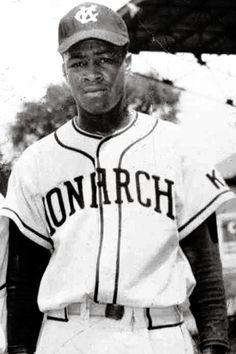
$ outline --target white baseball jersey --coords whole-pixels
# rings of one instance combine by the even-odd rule
[[[42,279],[38,295],[39,306],[42,311],[61,308],[73,302],[83,302],[84,297],[88,296],[97,302],[118,304],[139,307],[165,307],[183,303],[190,294],[195,284],[195,280],[188,262],[179,246],[179,242],[197,227],[223,202],[234,196],[215,169],[203,164],[186,145],[180,128],[150,116],[132,111],[133,119],[129,126],[109,136],[103,137],[82,131],[76,124],[76,118],[69,122],[50,135],[29,147],[15,165],[10,179],[7,197],[2,213],[15,221],[22,232],[29,238],[52,251],[51,259]]]
[[[8,239],[9,235],[8,228],[8,219],[4,217],[0,217],[0,353],[3,353],[6,347],[6,273],[8,257]],[[0,194],[0,209],[2,205],[4,200],[4,199],[1,193]]]

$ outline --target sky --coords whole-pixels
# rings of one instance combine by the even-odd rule
[[[3,146],[7,140],[6,131],[7,126],[13,121],[23,102],[30,100],[39,100],[45,93],[47,86],[52,83],[59,83],[63,81],[61,66],[62,62],[57,50],[57,29],[59,20],[64,14],[82,1],[72,0],[0,0],[0,41],[1,45],[0,68],[0,139]],[[224,104],[227,98],[232,98],[236,104],[236,56],[228,56],[204,55],[203,59],[207,61],[207,67],[199,65],[192,54],[141,53],[133,56],[132,70],[146,73],[151,70],[158,72],[161,78],[172,80],[176,86],[183,88],[181,97],[179,118],[191,141],[191,144],[203,145],[206,156],[217,162],[232,153],[236,151],[236,127],[236,108]],[[110,6],[115,10],[124,5],[127,1],[119,0],[115,1],[107,0],[101,0],[100,3]]]

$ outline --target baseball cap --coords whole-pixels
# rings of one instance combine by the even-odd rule
[[[129,37],[127,27],[120,15],[104,5],[90,2],[85,2],[77,6],[67,13],[61,20],[59,24],[59,46],[58,51],[62,54],[66,52],[70,47],[79,42],[86,39],[98,39],[103,40],[118,46],[123,46],[129,43]]]

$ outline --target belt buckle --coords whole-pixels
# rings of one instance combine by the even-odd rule
[[[123,305],[111,304],[107,304],[106,306],[105,313],[105,317],[110,318],[116,320],[121,320],[124,314],[124,307]]]

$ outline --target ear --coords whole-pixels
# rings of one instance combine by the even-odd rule
[[[125,58],[124,61],[125,68],[126,72],[130,72],[131,68],[132,57],[131,53],[127,53]]]
[[[65,64],[63,61],[62,68],[63,75],[67,82],[68,77],[67,79],[67,74]]]

